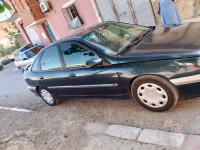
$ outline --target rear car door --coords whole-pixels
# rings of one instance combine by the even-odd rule
[[[122,89],[119,82],[118,75],[117,75],[115,70],[111,64],[104,59],[104,61],[103,65],[96,66],[91,68],[87,68],[86,63],[88,61],[92,59],[99,58],[99,56],[93,51],[84,46],[74,42],[72,43],[67,42],[60,45],[61,55],[66,66],[66,75],[68,79],[67,81],[67,85],[59,88],[61,89],[65,89],[65,95],[88,96],[114,96],[121,95],[123,94]]]

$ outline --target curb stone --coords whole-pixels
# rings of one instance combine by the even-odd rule
[[[116,137],[121,139],[130,140],[141,143],[156,145],[165,147],[170,148],[182,149],[186,150],[190,149],[195,150],[199,150],[200,148],[200,136],[198,135],[185,134],[181,133],[171,132],[161,131],[159,130],[145,129],[133,127],[118,125],[108,125],[101,123],[88,122],[86,125],[86,130],[93,133],[97,133],[107,135],[112,137]]]
[[[138,137],[141,130],[140,128],[131,127],[116,125],[112,125],[108,126],[108,127],[105,133],[108,135],[121,138],[124,139],[128,139],[136,141],[136,140]]]
[[[182,144],[184,141],[186,135],[181,133],[168,132],[156,130],[147,129],[143,129],[137,141],[143,143],[148,143],[152,144],[165,146],[168,147],[174,147],[179,148],[183,145]]]

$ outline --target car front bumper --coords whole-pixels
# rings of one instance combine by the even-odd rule
[[[39,96],[38,92],[37,91],[36,87],[32,86],[28,86],[28,89],[32,92],[37,96]]]

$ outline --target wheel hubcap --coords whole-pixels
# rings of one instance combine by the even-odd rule
[[[54,103],[54,100],[51,94],[46,90],[42,89],[41,91],[41,95],[42,97],[47,103],[52,104]]]
[[[137,90],[137,94],[142,103],[143,103],[148,106],[154,108],[160,108],[164,106],[168,101],[168,96],[165,90],[161,87],[155,84],[151,83],[146,83],[141,85],[140,85],[138,89]]]

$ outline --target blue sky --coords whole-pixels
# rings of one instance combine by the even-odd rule
[[[10,12],[6,9],[4,13],[0,13],[0,22],[1,22],[10,18],[11,16]]]

